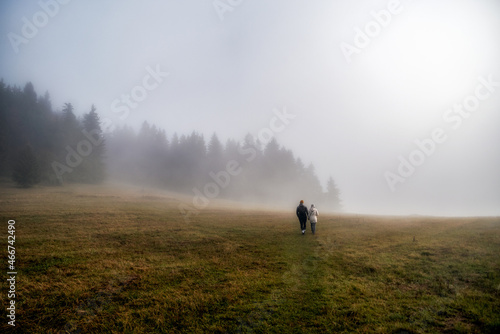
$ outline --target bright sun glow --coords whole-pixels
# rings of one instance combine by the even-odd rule
[[[467,22],[462,21],[466,11],[464,7],[457,17],[427,14],[409,11],[406,20],[394,21],[386,29],[386,34],[369,46],[370,56],[365,58],[371,63],[361,71],[367,71],[366,77],[377,78],[370,83],[372,87],[367,88],[376,91],[381,104],[390,100],[391,106],[384,110],[385,116],[395,126],[414,129],[418,128],[425,129],[438,124],[444,111],[462,100],[476,86],[478,77],[486,75],[481,66],[484,61],[484,50],[490,48],[481,37],[482,30],[471,25],[472,20]],[[372,61],[375,56],[377,61]]]
[[[471,42],[461,30],[459,25],[453,25],[449,22],[442,22],[435,20],[429,20],[410,27],[406,42],[402,45],[404,56],[401,60],[405,62],[405,66],[408,76],[417,79],[416,83],[429,85],[433,90],[447,95],[460,78],[467,77],[473,74],[473,69],[471,65],[474,63],[471,51]]]

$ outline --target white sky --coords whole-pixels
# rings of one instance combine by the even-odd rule
[[[297,116],[282,132],[276,134],[277,139],[307,163],[313,162],[323,183],[331,174],[341,189],[346,211],[369,213],[462,215],[500,215],[500,84],[475,109],[455,130],[457,114],[446,122],[443,118],[448,109],[474,95],[482,77],[500,83],[500,2],[496,1],[419,1],[401,0],[385,25],[361,48],[347,60],[341,49],[342,42],[355,46],[356,29],[377,28],[373,13],[392,8],[393,1],[292,1],[288,0],[152,1],[72,1],[61,5],[56,0],[22,1],[7,0],[0,3],[0,76],[6,84],[23,86],[31,80],[39,94],[49,91],[55,109],[60,109],[65,102],[71,102],[79,113],[87,112],[94,103],[100,115],[115,124],[123,124],[110,105],[141,85],[149,67],[169,73],[125,119],[125,123],[135,126],[146,120],[166,130],[168,134],[198,131],[209,137],[214,131],[222,138],[242,139],[246,133],[258,134],[261,129],[268,127],[275,107]],[[435,128],[442,128],[447,139],[436,147],[403,183],[396,183],[392,192],[383,173],[398,173],[399,155],[407,159],[418,148],[413,141],[429,138]],[[225,4],[233,9],[223,13],[221,19],[213,3]],[[38,19],[38,32],[28,31],[23,16],[31,23]],[[49,4],[52,16],[44,14],[40,3]],[[24,39],[25,43],[12,42],[10,32]]]

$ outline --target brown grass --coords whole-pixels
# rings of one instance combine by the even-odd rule
[[[8,219],[16,219],[17,315],[16,328],[10,328],[3,319],[2,329],[21,333],[104,333],[187,332],[191,333],[376,332],[382,333],[497,332],[500,328],[500,218],[377,217],[354,215],[322,215],[317,227],[317,236],[301,235],[294,213],[263,210],[215,201],[186,223],[178,209],[180,201],[189,202],[190,198],[155,190],[120,186],[73,186],[25,190],[6,185],[0,191],[0,215],[6,229]],[[1,297],[5,307],[8,301],[4,290]],[[5,250],[1,259],[8,264]]]

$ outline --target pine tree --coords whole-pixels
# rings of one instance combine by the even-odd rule
[[[7,110],[7,101],[10,96],[9,92],[9,88],[4,84],[3,79],[0,79],[0,129],[0,176],[4,176],[6,171],[8,170],[7,166],[8,164],[9,152],[11,148],[9,144],[9,137],[10,127],[9,116]]]
[[[330,209],[334,211],[340,211],[342,207],[341,208],[340,192],[336,184],[331,176],[330,176],[327,182],[327,188],[326,199],[328,207],[328,209]]]
[[[82,169],[83,169],[82,173],[84,181],[91,183],[99,183],[103,181],[105,177],[105,167],[103,159],[104,159],[105,146],[104,137],[100,124],[99,115],[95,112],[96,108],[93,104],[90,112],[84,115],[83,120],[83,130],[87,138],[91,145],[91,154],[87,157],[84,158]]]
[[[15,163],[12,178],[19,186],[27,188],[31,187],[36,184],[40,182],[40,171],[38,163],[35,155],[30,145],[26,145],[24,148],[19,151],[18,157]]]
[[[60,137],[58,141],[58,160],[63,161],[67,151],[66,147],[70,147],[74,150],[77,150],[77,145],[82,138],[81,125],[74,112],[74,108],[71,103],[65,103],[63,108],[59,126],[60,132]],[[61,182],[81,182],[84,177],[84,172],[79,162],[76,167],[72,167],[72,171],[64,174]]]
[[[217,172],[225,167],[225,163],[223,158],[224,148],[215,133],[214,133],[211,138],[208,144],[207,155],[207,172]]]
[[[62,112],[63,125],[68,132],[78,128],[78,121],[74,113],[74,108],[71,103],[65,103]]]

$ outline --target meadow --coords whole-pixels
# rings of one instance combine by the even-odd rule
[[[7,325],[7,285],[3,284],[1,295],[3,314],[0,330],[4,333],[373,333],[500,333],[500,217],[390,217],[344,214],[320,214],[316,235],[301,235],[293,202],[288,211],[242,206],[227,202],[215,202],[185,222],[177,206],[191,199],[155,190],[129,187],[99,186],[38,187],[26,190],[3,183],[0,192],[0,213],[2,224],[2,278],[7,276],[7,221],[16,220],[16,327]]]

